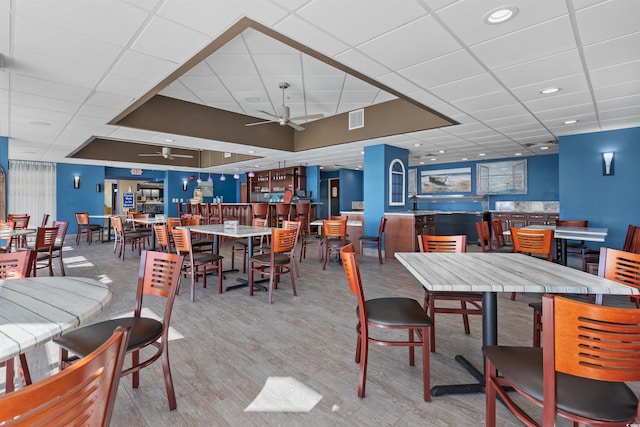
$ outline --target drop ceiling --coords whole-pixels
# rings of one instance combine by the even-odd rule
[[[0,0],[0,52],[4,58],[0,76],[0,135],[9,136],[9,159],[18,159],[167,169],[176,166],[116,160],[70,158],[94,139],[147,145],[152,152],[163,146],[200,152],[233,152],[237,161],[202,168],[214,172],[268,168],[284,163],[356,168],[362,165],[364,146],[384,143],[409,149],[411,165],[556,153],[558,136],[640,126],[640,23],[640,2],[624,0],[512,1],[519,11],[513,20],[495,26],[484,23],[485,14],[505,3],[496,1],[404,0],[228,1],[107,1],[101,2]],[[259,110],[275,113],[282,102],[279,82],[291,83],[284,96],[293,116],[323,113],[317,124],[357,108],[368,108],[401,99],[451,120],[451,126],[382,135],[343,144],[297,151],[243,141],[222,140],[120,125],[116,121],[156,95],[241,115],[254,122],[271,118]],[[220,39],[245,17],[299,44],[291,47],[250,28],[225,40]],[[222,42],[214,53],[190,65],[207,47]],[[328,63],[306,54],[303,46],[329,59]],[[539,92],[550,86],[561,90],[545,96]],[[354,71],[345,73],[335,63]],[[265,129],[278,124],[254,126]],[[311,129],[314,123],[300,122]]]

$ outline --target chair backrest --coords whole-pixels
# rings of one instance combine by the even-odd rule
[[[43,215],[41,223],[41,227],[45,227],[47,225],[50,215],[45,213]]]
[[[466,252],[466,246],[467,236],[465,235],[439,236],[429,235],[419,235],[418,240],[420,252],[442,252],[461,253]]]
[[[296,210],[296,217],[295,219],[301,222],[301,228],[300,232],[303,237],[307,236],[311,234],[310,222],[311,204],[308,200],[304,202],[299,202],[295,204]]]
[[[14,222],[15,224],[15,228],[16,230],[20,229],[24,229],[28,228],[30,217],[28,214],[9,214],[7,220],[7,222]]]
[[[299,226],[299,222],[292,222],[296,224],[295,228],[275,228],[272,230],[271,243],[271,252],[272,256],[277,253],[281,253],[292,252],[294,251],[298,235]]]
[[[562,297],[547,294],[543,296],[543,382],[544,418],[543,425],[553,425],[556,414],[556,372],[597,380],[616,382],[631,382],[640,380],[640,309],[611,307],[581,302]]]
[[[88,212],[78,212],[74,214],[78,225],[88,225],[89,223],[89,219]]]
[[[600,255],[598,265],[598,275],[607,279],[615,281],[635,288],[640,290],[640,254],[628,252],[602,247],[600,250]]]
[[[123,232],[122,218],[118,216],[111,216],[110,218],[112,225],[113,229],[117,232],[115,233],[121,235]]]
[[[181,226],[181,218],[167,218],[166,221],[167,221],[167,225],[169,229],[170,232],[174,229],[179,226]]]
[[[168,228],[167,224],[154,224],[154,231],[156,238],[157,244],[160,248],[165,247],[167,252],[171,252],[169,235]]]
[[[583,228],[587,228],[588,226],[588,220],[568,220],[556,219],[556,226],[568,227]]]
[[[159,252],[155,251],[144,251],[141,257],[141,261],[138,276],[138,284],[136,296],[136,306],[134,312],[134,316],[141,317],[143,298],[144,295],[151,295],[166,298],[165,308],[163,316],[163,332],[162,345],[166,346],[167,337],[172,309],[179,283],[184,257],[184,255]]]
[[[493,232],[497,239],[498,236],[503,236],[503,234],[502,221],[498,219],[491,221]]]
[[[348,221],[348,215],[331,215],[330,218],[330,220],[339,220]]]
[[[290,216],[291,206],[289,203],[278,203],[274,206],[276,206],[276,216],[279,217]]]
[[[628,228],[623,247],[623,251],[636,253],[640,252],[640,227],[636,226],[632,224],[629,224]]]
[[[253,218],[267,218],[268,216],[269,208],[269,204],[267,203],[252,203],[251,207],[252,211],[252,214]]]
[[[4,236],[0,237],[0,241],[4,241],[4,245],[0,246],[0,251],[9,251],[11,247],[13,238],[12,236]],[[15,230],[16,224],[12,221],[5,222],[0,222],[0,232],[5,231],[11,231]]]
[[[0,253],[0,280],[9,279],[16,279],[30,277],[31,272],[33,267],[33,263],[35,259],[35,251],[29,250],[21,251],[4,253]]]
[[[513,248],[514,252],[519,252],[531,254],[539,254],[546,255],[546,260],[551,261],[553,256],[553,250],[554,232],[550,229],[531,229],[511,228],[511,236],[513,244]]]
[[[491,236],[490,238],[489,226],[488,222],[484,221],[480,221],[475,223],[475,225],[482,251],[483,252],[487,251],[486,250],[487,245],[489,249],[492,249]]]
[[[383,216],[380,221],[378,235],[378,239],[382,239],[386,226],[387,218]]]
[[[358,304],[359,324],[361,329],[360,333],[366,336],[368,327],[367,322],[368,313],[367,311],[360,272],[356,254],[354,249],[353,244],[349,244],[340,249],[340,255],[342,263],[349,287],[350,291],[356,296]]]
[[[347,220],[323,220],[323,236],[326,238],[335,238],[339,237],[346,241],[346,236]]]
[[[185,255],[189,255],[191,260],[192,250],[191,237],[191,233],[189,229],[175,228],[172,232],[174,244],[175,249],[177,254]]]
[[[180,219],[182,227],[183,226],[198,226],[201,224],[200,217],[196,216],[197,217],[186,218],[182,218]]]
[[[94,351],[66,369],[50,377],[14,392],[0,396],[0,422],[7,425],[70,425],[109,426],[129,337],[129,330],[121,326],[117,328],[109,339]]]
[[[60,245],[60,246],[64,244],[64,242],[69,223],[68,221],[54,221],[51,226],[58,227],[58,230],[56,238],[56,245]]]

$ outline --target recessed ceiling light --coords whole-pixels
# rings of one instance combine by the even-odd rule
[[[174,139],[171,139],[167,138],[166,140],[165,138],[165,142],[172,143],[170,142],[174,142]]]
[[[420,161],[419,164],[423,165],[426,163],[424,161]]]
[[[574,124],[578,122],[578,120],[566,120],[568,121],[564,121],[563,124],[567,125]]]
[[[445,150],[439,150],[438,153],[443,154],[445,153]]]
[[[514,154],[516,155],[514,156],[520,156],[523,154],[519,152]]]
[[[51,126],[51,123],[42,121],[32,121],[28,123],[35,126]]]
[[[319,169],[322,169],[320,170],[324,169],[324,166],[320,166]]]
[[[434,158],[429,159],[432,161],[436,161],[438,159],[434,157]]]
[[[549,87],[541,90],[540,91],[541,94],[551,94],[560,91],[560,88],[556,87]]]
[[[497,24],[505,22],[515,17],[518,12],[518,8],[513,6],[509,6],[507,7],[503,7],[494,10],[490,12],[484,17],[484,21],[489,24]]]
[[[486,153],[479,153],[480,158],[481,157],[486,155]]]
[[[360,154],[363,155],[364,155],[365,152],[364,151],[360,151]]]
[[[469,159],[465,157],[465,158],[460,159],[463,161],[467,161]]]
[[[249,150],[248,153],[250,154],[254,154],[255,152],[255,150]]]
[[[414,143],[414,147],[419,147],[422,145],[419,143]]]
[[[550,148],[547,146],[543,146],[539,148],[542,150],[547,150]]]

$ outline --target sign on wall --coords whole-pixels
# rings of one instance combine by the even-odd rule
[[[135,194],[133,193],[123,193],[123,208],[126,209],[131,209],[135,208]]]

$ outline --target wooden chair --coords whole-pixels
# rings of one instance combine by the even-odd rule
[[[91,224],[89,220],[89,216],[88,212],[79,212],[74,214],[76,219],[78,229],[76,237],[76,244],[80,245],[79,244],[81,239],[82,234],[86,234],[87,243],[90,245],[92,242],[94,232],[95,233],[99,233],[100,239],[103,242],[103,226],[99,224]]]
[[[339,254],[340,249],[349,243],[346,237],[347,220],[323,220],[323,234],[324,256],[323,270],[325,269],[328,261],[331,254]]]
[[[74,425],[109,426],[125,354],[129,340],[129,331],[123,327],[117,327],[102,344],[73,366],[26,388],[0,397],[0,421],[1,425],[48,426],[69,426]]]
[[[250,295],[253,296],[254,290],[254,278],[256,273],[262,276],[269,276],[269,289],[268,296],[269,304],[272,303],[273,288],[278,286],[280,276],[289,273],[294,297],[297,296],[293,271],[295,259],[293,254],[298,236],[299,227],[294,229],[274,228],[271,235],[271,249],[268,253],[251,256],[249,263],[249,285]]]
[[[47,227],[46,226],[50,217],[50,215],[45,213],[42,218],[41,225],[39,226],[43,227]]]
[[[585,269],[585,263],[586,247],[584,241],[566,240],[567,254],[567,258],[571,255],[579,256],[583,265],[583,272]],[[588,227],[588,220],[568,220],[556,219],[556,226],[563,227],[586,228]],[[556,243],[556,252],[558,261],[562,263],[561,254],[561,241],[558,239]]]
[[[54,221],[52,224],[53,227],[57,227],[58,229],[56,237],[55,242],[52,249],[51,256],[52,259],[58,258],[62,277],[63,276],[66,276],[63,259],[63,252],[64,242],[69,223],[66,221]]]
[[[222,284],[223,278],[222,261],[223,257],[217,254],[210,252],[194,252],[192,244],[190,229],[182,228],[177,228],[172,231],[176,253],[184,256],[185,258],[182,270],[182,275],[190,277],[190,296],[191,302],[195,302],[195,286],[198,276],[202,276],[203,284],[203,288],[206,288],[206,277],[209,272],[216,271],[218,275],[218,292],[222,294],[223,290]]]
[[[482,252],[490,251],[493,250],[492,245],[491,237],[489,229],[489,224],[485,221],[480,221],[475,223],[476,230],[478,235],[478,240],[480,244]]]
[[[385,229],[387,219],[383,216],[380,221],[378,233],[376,236],[367,236],[367,235],[360,237],[360,253],[363,257],[365,247],[376,247],[378,252],[379,263],[383,265],[382,248],[383,236]]]
[[[345,273],[350,290],[357,297],[357,306],[356,313],[358,320],[356,327],[357,337],[355,360],[360,366],[358,392],[360,398],[365,397],[369,344],[373,344],[385,346],[405,346],[409,348],[409,366],[415,366],[415,347],[422,347],[423,393],[424,401],[430,401],[429,391],[430,387],[429,338],[428,330],[432,325],[432,321],[417,301],[410,298],[388,297],[365,300],[362,281],[356,255],[351,243],[341,249],[340,254]],[[389,341],[369,335],[369,327],[375,328],[399,330],[406,330],[408,334],[408,340],[404,341],[394,339]]]
[[[554,234],[553,230],[547,229],[531,229],[511,228],[511,237],[513,244],[513,251],[523,253],[534,256],[541,256],[548,261],[553,261],[553,254]],[[511,300],[515,300],[516,293],[512,291]]]
[[[132,388],[139,388],[139,371],[161,358],[163,374],[170,410],[174,410],[177,406],[171,373],[168,349],[170,321],[172,309],[180,278],[183,256],[152,251],[143,251],[138,276],[134,316],[113,319],[78,328],[53,340],[61,346],[60,368],[64,369],[81,356],[80,363],[89,354],[101,345],[116,327],[121,326],[130,328],[130,339],[125,351],[131,355],[131,365],[122,371],[120,376],[132,375]],[[156,296],[165,300],[162,319],[158,320],[142,316],[144,297]],[[156,349],[153,354],[145,353],[141,362],[141,351],[152,347]],[[154,311],[158,306],[154,305]]]
[[[277,203],[275,206],[275,227],[281,227],[283,221],[290,220],[291,209],[291,205],[288,203]]]
[[[253,219],[254,218],[263,219],[267,220],[268,224],[269,205],[268,203],[258,202],[251,204],[251,210]]]
[[[171,242],[170,238],[167,224],[154,224],[154,231],[156,238],[156,242],[158,250],[162,252],[171,253]]]
[[[214,249],[214,241],[205,237],[198,233],[191,232],[191,246],[195,252],[209,252],[213,253]],[[201,225],[201,217],[193,217],[191,218],[181,218],[181,226],[194,227]]]
[[[3,242],[0,246],[0,253],[4,253],[11,252],[13,237],[11,236],[0,237],[0,242]],[[0,232],[10,232],[15,230],[15,223],[11,221],[6,222],[0,222]]]
[[[33,276],[35,277],[38,269],[48,268],[50,276],[54,276],[52,263],[53,257],[53,251],[58,234],[58,226],[53,227],[38,227],[36,235],[36,239],[34,245],[31,249],[36,253],[33,265]]]
[[[138,254],[141,255],[142,250],[146,247],[145,243],[146,239],[146,235],[142,233],[134,231],[128,231],[123,228],[122,219],[118,216],[112,216],[111,218],[112,224],[116,237],[114,245],[114,254],[119,246],[118,256],[124,261],[126,250],[126,245],[131,243],[131,250],[137,247],[138,249]]]
[[[11,222],[15,223],[15,230],[20,230],[27,229],[29,224],[30,218],[29,214],[9,214],[7,218],[7,222]],[[16,249],[23,248],[27,246],[27,240],[26,235],[22,235],[13,239],[13,243]]]
[[[504,234],[503,235],[502,221],[498,219],[491,221],[492,228],[494,237],[496,242],[496,246],[499,248],[506,245]]]
[[[0,280],[19,279],[31,276],[35,259],[35,252],[31,250],[23,250],[23,251],[0,253]],[[5,367],[6,380],[5,381],[5,394],[14,391],[14,359],[0,362],[0,367]],[[29,385],[32,383],[25,353],[21,353],[19,359],[23,377],[23,385]]]
[[[231,250],[231,271],[235,270],[235,254],[241,252],[242,256],[243,273],[246,273],[247,256],[248,246],[248,240],[245,239],[241,240],[237,240],[233,242]],[[264,236],[254,238],[253,245],[254,251],[262,253],[268,247],[264,243]],[[253,227],[267,227],[267,218],[253,217]]]
[[[287,229],[296,229],[297,233],[296,239],[293,250],[289,254],[291,258],[291,265],[295,271],[296,277],[300,277],[298,266],[298,260],[295,255],[295,251],[297,250],[297,246],[300,239],[302,224],[300,221],[283,221],[282,228]]]
[[[626,252],[636,253],[640,253],[640,227],[629,223],[622,250]],[[598,274],[598,266],[600,251],[598,251],[587,249],[585,252],[583,270],[593,274]]]
[[[544,335],[543,348],[527,347],[485,346],[483,350],[486,360],[486,425],[496,425],[496,401],[498,397],[519,420],[529,426],[537,425],[554,426],[558,415],[580,425],[617,426],[632,425],[637,422],[640,411],[636,394],[625,382],[640,381],[640,310],[634,309],[601,306],[573,300],[559,296],[545,295],[543,299]],[[518,405],[507,391],[507,387],[542,409],[542,422],[538,423]]]
[[[470,292],[429,291],[425,289],[423,307],[428,313],[433,322],[430,332],[431,336],[430,352],[435,352],[435,317],[436,313],[441,313],[458,314],[462,315],[465,334],[470,335],[470,329],[468,315],[482,315],[482,293]],[[466,235],[442,236],[424,235],[420,235],[418,239],[420,252],[445,252],[462,253],[466,252]],[[439,307],[436,305],[437,301],[460,301],[460,308],[448,307]]]

